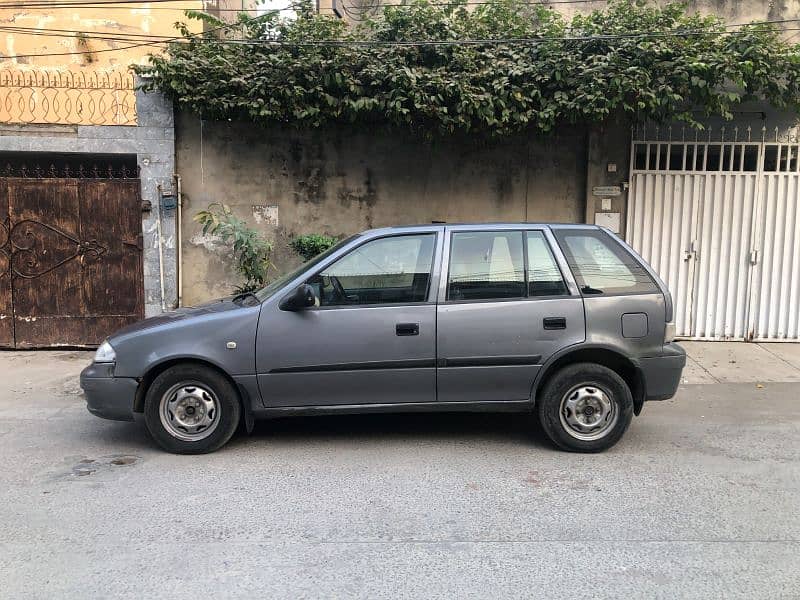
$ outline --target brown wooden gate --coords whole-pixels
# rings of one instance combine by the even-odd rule
[[[143,284],[140,182],[135,178],[21,177],[0,177],[0,347],[29,348],[63,346],[91,346],[99,344],[109,333],[143,317]]]

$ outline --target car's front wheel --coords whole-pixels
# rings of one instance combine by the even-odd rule
[[[633,399],[628,385],[616,372],[604,366],[591,363],[580,363],[567,366],[559,370],[547,381],[537,399],[539,421],[546,435],[560,448],[576,452],[598,452],[608,449],[618,442],[630,424],[633,414]]]
[[[212,452],[226,444],[235,431],[240,420],[241,408],[237,391],[227,378],[213,369],[201,365],[183,364],[168,368],[155,378],[146,393],[144,409],[145,421],[150,434],[161,447],[170,452],[182,454],[196,454]]]

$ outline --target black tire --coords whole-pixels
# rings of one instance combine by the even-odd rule
[[[603,451],[615,445],[626,431],[633,417],[633,401],[631,392],[625,381],[614,371],[604,366],[592,363],[577,363],[562,368],[549,378],[537,398],[537,412],[541,426],[548,438],[561,449],[573,452],[594,453]],[[604,417],[595,406],[606,406],[598,398],[610,401],[613,410]],[[586,407],[575,414],[568,406],[572,403]],[[579,439],[585,437],[597,436],[596,439]],[[594,423],[590,422],[593,418],[599,419]],[[591,413],[584,412],[591,407]],[[581,422],[584,418],[589,424]],[[564,404],[562,413],[562,400]]]
[[[213,452],[227,443],[234,433],[240,421],[241,407],[238,392],[228,379],[216,370],[201,365],[189,364],[180,364],[169,368],[157,376],[148,389],[145,397],[144,414],[147,428],[155,441],[166,451],[179,454],[199,454]],[[209,410],[192,408],[192,415],[200,415],[202,410],[204,419],[209,415],[209,424],[203,432],[190,433],[188,429],[181,433],[174,418],[175,411],[170,411],[166,407],[169,403],[165,402],[164,420],[162,420],[162,401],[168,393],[173,399],[178,392],[172,393],[176,388],[201,390],[194,394],[208,393],[203,397],[210,402],[214,409]],[[206,435],[200,439],[180,439],[177,435],[195,436]],[[184,408],[183,415],[188,414]],[[165,425],[165,421],[173,425]],[[189,397],[190,402],[195,397]]]

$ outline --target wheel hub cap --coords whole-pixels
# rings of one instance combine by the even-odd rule
[[[560,419],[565,431],[575,438],[586,441],[590,441],[602,438],[614,427],[618,418],[618,412],[615,401],[602,389],[596,386],[584,384],[572,388],[562,399],[560,409]]]
[[[218,400],[211,390],[200,384],[181,383],[171,388],[163,396],[160,403],[160,417],[163,426],[172,436],[185,441],[195,441],[203,439],[211,435],[218,423]]]

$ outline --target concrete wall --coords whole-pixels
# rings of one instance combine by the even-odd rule
[[[717,15],[730,23],[744,23],[755,20],[775,20],[800,16],[800,0],[686,0],[687,10],[696,13]],[[606,0],[598,0],[594,2],[574,3],[565,3],[555,0],[549,3],[545,0],[542,4],[549,5],[566,16],[589,12],[604,8]],[[662,7],[668,0],[658,2]]]
[[[247,124],[203,121],[190,114],[178,114],[176,121],[176,160],[183,187],[183,303],[192,304],[229,293],[239,281],[232,269],[229,252],[216,241],[202,235],[192,216],[213,202],[223,202],[274,242],[277,271],[284,271],[300,262],[287,243],[295,234],[320,233],[341,236],[379,226],[445,221],[549,221],[582,222],[585,216],[586,164],[586,137],[584,131],[569,131],[557,136],[482,142],[469,138],[427,143],[395,133],[333,131],[301,132],[284,126],[263,130]]]
[[[160,313],[163,305],[170,309],[176,303],[175,278],[176,269],[175,218],[174,211],[161,215],[159,185],[165,193],[172,192],[174,167],[174,134],[172,105],[161,96],[137,91],[137,106],[139,113],[139,125],[135,127],[106,126],[30,125],[0,125],[0,151],[17,152],[45,152],[103,154],[136,154],[140,171],[142,199],[152,202],[153,211],[143,213],[145,310],[147,316]],[[160,246],[163,254],[165,293],[162,299],[160,269],[161,261]],[[158,218],[162,219],[162,237],[158,236]]]
[[[587,136],[586,223],[596,223],[607,227],[624,237],[627,214],[627,205],[630,157],[631,128],[627,120],[614,120],[592,127]],[[599,218],[597,213],[604,213],[608,219]],[[608,191],[618,189],[617,195]]]

